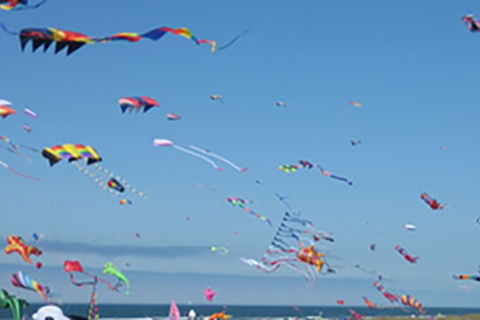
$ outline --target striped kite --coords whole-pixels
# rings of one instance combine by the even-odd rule
[[[87,44],[91,44],[120,41],[137,42],[145,38],[149,39],[153,41],[157,41],[162,38],[165,34],[170,33],[181,36],[191,40],[198,45],[205,43],[210,44],[212,48],[211,51],[215,53],[216,45],[216,41],[201,39],[196,38],[188,28],[179,28],[175,29],[168,27],[163,27],[157,28],[142,34],[134,33],[119,33],[111,36],[100,38],[94,38],[87,35],[76,32],[63,30],[52,28],[27,28],[23,29],[19,32],[14,32],[10,31],[0,22],[0,27],[7,33],[11,35],[18,36],[20,40],[22,52],[30,41],[33,43],[33,53],[42,46],[45,53],[53,42],[56,43],[55,54],[67,47],[67,56],[73,53],[82,47]]]

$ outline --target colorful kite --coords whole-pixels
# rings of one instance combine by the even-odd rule
[[[0,99],[0,117],[5,118],[11,115],[15,115],[17,114],[15,110],[10,106],[12,105],[10,101]]]
[[[93,38],[84,34],[75,32],[51,28],[27,28],[23,29],[19,32],[13,32],[8,30],[3,23],[0,23],[0,27],[7,33],[11,35],[19,36],[21,44],[22,52],[30,41],[33,43],[33,53],[42,46],[45,53],[52,43],[56,42],[55,54],[67,47],[67,56],[73,53],[82,47],[87,44],[91,44],[120,41],[137,42],[145,38],[155,41],[159,40],[168,33],[170,33],[188,38],[198,45],[205,43],[210,44],[212,48],[212,52],[215,52],[216,46],[216,42],[211,40],[197,39],[188,28],[180,28],[174,29],[167,27],[157,28],[143,34],[133,33],[120,33],[112,36],[101,38]]]
[[[205,295],[206,299],[210,302],[213,302],[214,297],[217,295],[217,292],[213,291],[209,286],[205,291]]]
[[[114,195],[119,196],[128,190],[140,197],[145,199],[146,195],[142,192],[134,188],[124,179],[98,164],[103,159],[93,147],[81,145],[66,144],[64,145],[58,145],[51,148],[45,148],[42,152],[42,156],[48,160],[51,166],[55,165],[63,159],[67,159],[71,164],[94,180],[100,187]],[[77,160],[86,159],[86,166],[81,165]]]
[[[6,290],[2,289],[0,289],[0,309],[3,309],[10,308],[14,320],[22,320],[23,318],[23,309],[29,306],[28,302],[26,300],[17,298],[13,295],[9,294]]]
[[[167,115],[167,119],[170,120],[179,120],[182,118],[178,115],[173,113],[168,113]]]
[[[378,308],[376,307],[378,306],[366,297],[364,296],[362,297],[365,303],[366,303],[370,310],[373,310],[374,308]]]
[[[467,26],[471,32],[479,32],[480,30],[480,22],[475,20],[475,18],[473,14],[468,14],[463,17],[462,16],[462,20]]]
[[[357,101],[352,101],[351,100],[350,105],[360,108],[363,108],[363,104]]]
[[[406,306],[412,307],[416,309],[421,313],[424,314],[425,312],[422,305],[418,300],[411,296],[406,294],[405,294],[401,296],[400,301]]]
[[[412,263],[416,263],[419,257],[413,257],[407,253],[405,249],[399,245],[397,245],[396,247],[395,245],[395,250],[397,250],[408,262]]]
[[[95,149],[89,146],[85,146],[81,144],[74,145],[72,144],[66,144],[62,145],[57,145],[50,148],[45,148],[41,153],[43,157],[49,161],[50,166],[53,166],[59,162],[64,159],[68,159],[69,162],[77,161],[81,159],[87,159],[87,165],[91,165],[102,161],[102,159]]]
[[[131,113],[133,111],[140,112],[138,111],[143,110],[144,113],[154,107],[159,107],[160,105],[157,101],[151,98],[143,96],[144,97],[130,97],[120,98],[119,103],[122,113],[124,113],[127,111]]]
[[[364,320],[365,318],[365,316],[361,315],[354,310],[353,309],[349,309],[349,311],[352,315],[352,317],[348,319],[353,320]]]
[[[131,205],[133,202],[131,200],[127,199],[122,199],[118,202],[122,205],[127,205],[125,204]]]
[[[78,261],[72,261],[66,260],[64,263],[65,272],[69,273],[71,282],[78,287],[92,286],[91,298],[89,307],[88,318],[90,320],[98,320],[99,318],[98,295],[96,291],[97,284],[100,282],[108,286],[112,290],[118,292],[119,284],[116,286],[105,280],[95,275],[90,274],[85,272],[80,262]],[[83,274],[85,276],[93,278],[91,281],[79,282],[75,281],[74,272]]]
[[[225,310],[223,310],[223,311],[219,313],[215,313],[208,317],[208,320],[227,320],[232,317],[230,316],[232,315],[227,315]]]
[[[379,279],[373,284],[377,289],[380,293],[381,292],[386,299],[393,303],[393,302],[397,302],[399,298],[399,296],[391,293],[386,290],[381,283],[382,277],[383,276],[379,276]]]
[[[255,212],[246,206],[248,203],[248,201],[240,198],[238,197],[229,197],[225,200],[234,206],[237,206],[242,209],[246,212],[266,222],[271,226],[272,226],[270,219]]]
[[[24,260],[26,262],[31,264],[33,263],[30,257],[32,254],[39,257],[42,253],[42,251],[34,246],[26,245],[21,237],[16,235],[8,235],[7,238],[7,246],[5,246],[4,250],[6,254],[10,254],[14,252],[18,253]]]
[[[447,205],[443,204],[440,204],[437,200],[432,198],[426,193],[422,193],[421,195],[421,199],[433,210],[438,210],[445,209],[443,208]]]
[[[286,212],[282,223],[270,244],[270,246],[262,258],[262,262],[251,259],[241,258],[241,261],[260,270],[265,273],[273,273],[282,265],[290,268],[300,273],[308,282],[314,282],[317,274],[321,273],[325,265],[327,268],[326,273],[334,273],[334,271],[325,260],[325,253],[317,250],[313,244],[305,247],[304,242],[312,242],[307,238],[301,236],[307,234],[312,234],[313,223],[308,220],[300,218],[300,214],[293,209],[283,196],[275,194],[288,208],[290,212]],[[295,223],[300,225],[305,228],[304,231],[295,229],[285,223]],[[334,240],[330,237],[324,237],[322,233],[318,232],[315,240],[319,239],[329,238],[328,242]]]
[[[458,275],[453,275],[453,278],[457,280],[472,280],[480,282],[480,275],[469,275],[462,274]]]
[[[12,275],[11,280],[12,284],[16,287],[18,287],[24,289],[33,291],[39,294],[47,303],[50,301],[49,297],[50,293],[50,289],[40,284],[34,280],[33,280],[27,275],[20,271],[19,271]]]
[[[229,252],[228,248],[227,248],[223,246],[211,246],[210,249],[212,252],[217,252],[222,255],[225,255],[229,253]]]
[[[95,181],[99,187],[117,197],[124,196],[127,190],[130,192],[143,199],[147,198],[146,194],[140,191],[131,185],[123,178],[117,174],[113,172],[108,169],[101,166],[97,163],[91,166],[84,166],[77,162],[70,163],[80,171],[87,175]],[[132,201],[128,199],[123,199],[118,203],[123,204],[132,204]]]
[[[292,172],[296,172],[298,169],[303,168],[310,169],[314,168],[318,168],[322,174],[331,178],[339,180],[345,182],[349,185],[353,185],[353,182],[348,179],[344,177],[333,174],[330,172],[324,169],[321,165],[312,163],[308,161],[304,160],[299,160],[300,165],[282,165],[278,167],[278,169],[287,173]]]
[[[126,295],[130,294],[129,290],[130,286],[130,283],[128,279],[122,271],[117,268],[114,264],[110,262],[106,264],[104,269],[103,272],[105,274],[111,275],[117,278],[118,282],[114,287],[118,289],[117,290],[124,285],[126,285],[127,286]]]
[[[8,11],[15,11],[31,9],[36,9],[40,7],[45,4],[48,0],[43,0],[38,3],[34,5],[30,5],[28,4],[28,0],[0,0],[0,9]]]

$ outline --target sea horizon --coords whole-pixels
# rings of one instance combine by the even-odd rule
[[[377,309],[371,310],[366,306],[303,306],[295,305],[286,306],[236,305],[211,305],[177,304],[183,318],[185,318],[188,312],[193,308],[200,319],[221,311],[226,307],[226,313],[237,319],[248,319],[269,318],[273,319],[292,318],[308,318],[321,316],[326,319],[341,319],[350,317],[350,313],[349,309],[353,309],[357,312],[367,317],[395,316],[400,317],[422,316],[455,315],[480,314],[480,308],[476,307],[432,307],[426,308],[426,314],[422,315],[417,312],[400,308]],[[112,303],[108,304],[99,304],[99,313],[101,319],[168,319],[170,308],[170,304],[129,304]],[[86,317],[88,310],[88,304],[74,303],[62,303],[61,307],[65,315],[70,316],[74,315]],[[29,318],[41,307],[47,304],[36,303],[32,303],[25,310],[24,314]],[[0,310],[0,319],[12,319],[8,309]]]

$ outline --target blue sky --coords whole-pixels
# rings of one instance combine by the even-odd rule
[[[228,49],[212,54],[207,46],[196,46],[185,38],[168,35],[158,42],[110,43],[85,46],[70,57],[28,50],[22,54],[18,38],[2,33],[1,98],[12,101],[19,115],[0,120],[0,132],[15,142],[42,148],[65,143],[81,143],[95,147],[105,160],[101,164],[149,195],[145,202],[133,196],[134,206],[119,206],[118,199],[97,187],[93,181],[65,162],[51,168],[42,156],[31,153],[32,163],[1,150],[0,159],[42,180],[37,182],[22,179],[1,168],[0,179],[2,223],[0,229],[3,240],[10,233],[29,239],[32,232],[45,233],[41,271],[23,263],[17,255],[2,255],[0,286],[36,302],[37,295],[11,288],[9,274],[21,270],[60,293],[65,301],[87,301],[88,293],[71,285],[62,268],[64,259],[79,259],[87,269],[100,270],[106,262],[132,263],[125,271],[133,284],[131,297],[102,291],[100,301],[129,303],[206,302],[202,291],[210,285],[220,293],[215,300],[221,304],[333,304],[342,297],[349,304],[361,304],[362,294],[380,303],[386,302],[371,285],[372,279],[354,268],[356,262],[387,275],[394,283],[394,291],[415,295],[426,305],[476,306],[475,290],[467,294],[458,288],[462,284],[451,279],[453,272],[475,273],[478,264],[476,244],[480,239],[476,208],[479,150],[478,142],[478,87],[480,35],[470,33],[459,19],[466,13],[480,14],[476,1],[375,1],[304,1],[300,4],[289,1],[143,1],[141,6],[125,1],[50,1],[38,10],[0,13],[0,18],[12,31],[28,27],[56,27],[100,37],[122,32],[144,32],[160,26],[189,27],[196,36],[225,43],[246,29],[251,31]],[[300,276],[288,269],[268,276],[240,262],[239,257],[260,258],[272,238],[274,230],[223,201],[228,195],[253,200],[252,207],[278,224],[285,210],[272,192],[289,195],[292,205],[322,229],[332,231],[337,241],[332,250],[339,273],[319,278],[315,287],[307,287]],[[166,138],[183,147],[193,145],[213,151],[251,169],[242,174],[228,167],[219,173],[202,161],[171,148],[154,148],[153,138]],[[305,158],[354,181],[353,188],[311,170],[287,175],[277,170],[278,165],[291,163]],[[123,96],[155,97],[162,106],[145,114],[121,114],[117,102]],[[444,211],[433,212],[418,198],[423,191],[448,204]],[[409,265],[392,248],[398,243],[420,258],[418,265]],[[211,245],[227,245],[231,254],[221,257],[208,251]],[[34,120],[20,112],[25,106],[39,113],[39,119]],[[183,116],[179,122],[169,122],[165,117],[169,111]],[[225,105],[209,100],[211,94],[223,94]],[[418,229],[413,233],[402,229],[404,223],[414,223]],[[348,105],[351,100],[362,101],[364,109]],[[357,138],[364,142],[353,149],[348,142]],[[289,103],[285,109],[274,106],[278,100]],[[22,130],[23,123],[32,126],[30,135]],[[130,246],[123,257],[117,253],[125,246]],[[375,253],[368,248],[373,241],[378,244]],[[219,192],[199,188],[198,182]]]

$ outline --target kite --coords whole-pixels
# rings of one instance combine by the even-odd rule
[[[17,114],[15,110],[10,106],[12,105],[10,101],[0,99],[0,117],[5,118],[11,115],[15,115]]]
[[[151,98],[143,96],[144,97],[130,97],[120,98],[119,103],[122,113],[135,111],[138,112],[143,109],[144,114],[145,113],[149,110],[154,107],[159,107],[160,105],[157,101]]]
[[[67,47],[67,56],[73,53],[82,47],[87,44],[106,43],[106,42],[127,41],[133,43],[146,38],[155,41],[161,39],[165,34],[170,33],[188,38],[198,45],[205,43],[210,44],[212,48],[211,52],[215,52],[216,46],[216,42],[211,40],[197,39],[188,28],[180,28],[174,29],[167,27],[158,28],[142,34],[134,33],[120,33],[112,36],[100,38],[94,38],[80,33],[52,28],[27,28],[23,29],[19,32],[13,32],[7,29],[3,23],[0,23],[0,27],[7,33],[19,37],[21,44],[22,52],[30,41],[33,43],[33,53],[42,46],[45,53],[53,42],[56,42],[55,55]]]
[[[19,271],[12,275],[11,280],[12,284],[16,287],[18,287],[24,289],[33,291],[37,293],[47,302],[51,301],[50,300],[49,298],[50,290],[49,288],[44,286],[33,280],[27,275],[20,271]]]
[[[380,293],[381,292],[386,299],[393,303],[393,302],[397,302],[399,298],[398,295],[393,294],[387,291],[386,290],[381,283],[382,277],[383,276],[379,276],[379,279],[373,284],[377,289]]]
[[[32,129],[29,127],[31,126],[29,126],[25,124],[25,125],[22,126],[22,127],[24,130],[25,131],[28,133],[31,133]]]
[[[210,250],[213,252],[217,252],[222,255],[225,255],[229,253],[229,251],[226,247],[222,246],[211,246]]]
[[[117,278],[118,282],[115,286],[116,289],[120,288],[124,283],[127,287],[126,295],[130,294],[129,290],[130,286],[130,283],[128,279],[124,274],[124,273],[117,268],[114,264],[110,262],[106,264],[104,269],[103,272],[105,274],[111,275]]]
[[[169,320],[179,320],[181,319],[181,315],[177,305],[175,301],[173,299],[171,305],[171,306],[169,314]]]
[[[349,309],[350,314],[351,313],[353,317],[349,318],[351,319],[360,320],[364,320],[365,318],[365,316],[361,315],[354,310],[353,309]]]
[[[350,104],[351,105],[359,108],[363,108],[363,104],[359,102],[355,101],[351,101]]]
[[[480,282],[480,275],[466,275],[463,274],[459,275],[453,275],[453,278],[457,280],[472,280]]]
[[[362,143],[362,141],[360,140],[350,140],[350,144],[353,146],[355,146]]]
[[[337,304],[342,305],[346,304],[345,303],[345,301],[343,300],[337,300]]]
[[[443,204],[440,204],[437,200],[432,198],[426,193],[422,193],[421,195],[421,199],[433,210],[438,210],[445,209],[443,208],[447,205]]]
[[[375,304],[366,297],[364,295],[362,298],[369,308],[371,310],[377,307],[376,304]]]
[[[79,261],[72,261],[66,260],[64,263],[65,272],[69,273],[71,282],[77,287],[92,286],[92,289],[88,314],[88,320],[99,320],[99,311],[96,288],[97,284],[100,282],[107,285],[110,289],[114,291],[118,291],[118,287],[113,285],[109,282],[100,278],[97,276],[86,273],[83,268]],[[92,281],[81,282],[77,282],[73,274],[75,272],[80,273],[86,276],[94,278]]]
[[[44,235],[40,233],[41,234],[37,233],[33,233],[32,236],[33,239],[37,242],[38,242],[42,239]]]
[[[194,146],[188,146],[192,149],[203,154],[219,160],[229,165],[235,169],[240,172],[244,172],[248,170],[248,167],[242,168],[239,167],[229,160],[222,157],[216,154],[215,154],[208,150],[199,148]]]
[[[38,3],[34,5],[30,5],[28,4],[28,0],[0,0],[0,9],[2,9],[8,11],[16,11],[30,9],[36,9],[40,7],[45,4],[48,0],[43,0]]]
[[[225,200],[234,206],[237,206],[242,209],[246,212],[266,222],[271,226],[272,226],[270,219],[255,212],[246,206],[248,203],[248,201],[240,198],[238,197],[229,197]]]
[[[219,101],[223,104],[225,104],[224,100],[222,95],[212,95],[211,94],[210,99],[214,101],[218,100]]]
[[[113,194],[118,196],[128,189],[133,193],[140,197],[145,199],[146,195],[142,192],[134,188],[124,179],[98,164],[103,159],[93,147],[80,144],[75,145],[71,144],[65,144],[63,145],[57,145],[51,148],[46,148],[41,152],[42,156],[48,160],[52,167],[63,159],[66,159],[79,170],[91,177],[99,186]],[[87,168],[77,162],[81,159],[86,159]]]
[[[404,248],[399,245],[397,245],[396,247],[395,245],[395,250],[397,250],[408,262],[412,263],[416,263],[419,257],[413,257],[408,254]]]
[[[170,120],[180,120],[181,118],[180,116],[173,113],[168,113],[167,115],[167,119]]]
[[[115,178],[111,178],[107,183],[108,187],[109,187],[114,190],[120,192],[118,193],[123,193],[125,191],[125,187],[117,180]]]
[[[411,296],[406,294],[405,294],[401,296],[400,301],[406,306],[412,307],[416,309],[421,313],[424,314],[425,312],[422,305],[418,300]]]
[[[404,224],[403,227],[407,230],[411,231],[415,231],[416,230],[416,226],[412,224]]]
[[[479,32],[480,30],[480,22],[475,20],[475,18],[473,14],[468,14],[464,16],[463,15],[462,20],[467,26],[471,32]]]
[[[325,254],[316,250],[313,244],[307,247],[300,243],[298,248],[292,246],[288,248],[282,246],[282,242],[275,238],[274,239],[271,244],[271,248],[268,249],[261,262],[251,259],[240,258],[240,260],[245,263],[256,268],[265,273],[272,273],[280,267],[284,265],[302,274],[307,281],[313,282],[315,281],[316,273],[321,273],[323,268],[326,263],[324,259]],[[276,260],[270,261],[266,257],[278,255],[281,254],[282,256],[274,258]],[[310,267],[313,267],[315,271],[310,270]],[[332,272],[329,267],[328,272]],[[275,250],[276,247],[280,250]]]
[[[91,165],[102,161],[102,159],[95,149],[89,146],[85,146],[81,144],[74,145],[72,144],[66,144],[62,145],[57,145],[50,148],[45,148],[41,153],[43,157],[49,161],[50,166],[53,166],[59,162],[63,159],[68,159],[69,162],[77,161],[83,158],[87,159],[87,165]]]
[[[330,172],[326,170],[321,166],[319,164],[315,164],[305,160],[299,160],[300,165],[282,165],[278,167],[278,169],[287,173],[292,172],[296,172],[298,169],[303,168],[310,169],[314,168],[318,168],[322,174],[331,178],[339,180],[344,182],[351,186],[354,183],[348,179],[344,177],[333,174]]]
[[[206,299],[210,302],[213,302],[214,297],[217,295],[217,292],[213,291],[209,286],[205,291],[205,295]]]
[[[219,313],[215,313],[208,317],[208,320],[227,320],[232,317],[230,316],[232,315],[227,315],[225,310],[223,310],[223,311]]]
[[[287,103],[281,101],[277,101],[276,104],[277,107],[287,107]]]
[[[36,119],[38,118],[38,114],[31,110],[27,108],[25,108],[24,111],[25,114],[31,117]]]
[[[209,163],[212,167],[218,171],[223,171],[223,169],[218,166],[210,159],[200,154],[194,152],[182,147],[175,145],[172,141],[165,139],[154,139],[153,144],[156,147],[163,147],[170,146],[175,148],[176,149],[181,151],[199,158]]]
[[[21,237],[16,235],[8,235],[7,238],[7,246],[5,246],[4,250],[6,254],[11,254],[12,252],[16,252],[23,258],[25,262],[32,264],[32,261],[30,257],[32,254],[39,257],[42,253],[42,251],[34,246],[26,245]]]
[[[125,179],[106,168],[103,167],[96,163],[92,166],[85,167],[77,162],[70,163],[80,171],[87,175],[95,181],[99,187],[100,187],[104,190],[108,191],[109,193],[118,197],[122,196],[127,190],[141,198],[146,200],[147,196],[141,191],[140,191],[128,183]],[[132,200],[124,199],[126,201],[120,200],[120,204],[132,204]]]
[[[29,306],[28,302],[26,300],[17,298],[13,295],[9,294],[6,290],[2,289],[0,289],[0,309],[5,309],[10,308],[14,320],[22,320],[23,318],[23,309]]]

